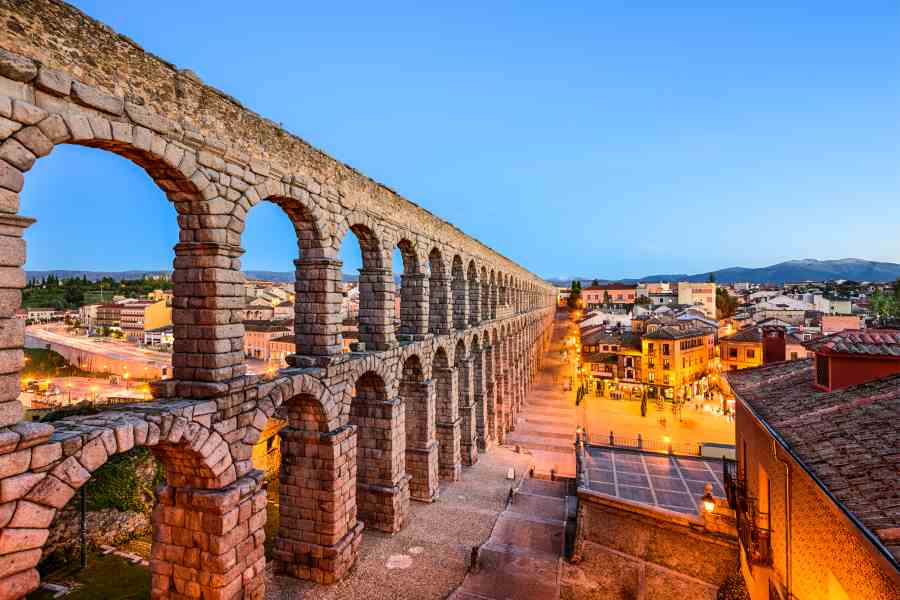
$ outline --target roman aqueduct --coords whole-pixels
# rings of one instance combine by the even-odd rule
[[[340,579],[354,563],[364,527],[393,533],[403,527],[410,500],[437,501],[440,480],[455,480],[512,427],[548,342],[556,291],[549,284],[445,222],[241,106],[239,102],[141,48],[68,5],[54,0],[0,0],[0,263],[0,599],[22,597],[40,583],[36,567],[54,515],[110,456],[141,446],[149,446],[167,470],[153,515],[152,598],[259,598],[263,596],[265,497],[261,473],[252,467],[251,450],[269,418],[277,414],[289,421],[282,433],[281,518],[274,551],[276,571],[325,583]],[[18,397],[23,359],[24,322],[15,318],[25,280],[23,231],[35,221],[19,214],[19,196],[32,165],[60,144],[77,144],[111,151],[143,167],[177,209],[180,240],[174,249],[173,378],[153,383],[154,401],[48,424],[24,421]],[[245,373],[243,353],[241,239],[248,210],[264,200],[279,205],[291,219],[297,235],[295,327],[297,353],[273,380]],[[340,244],[351,230],[361,245],[359,352],[342,353]],[[392,254],[397,247],[402,254],[401,325],[395,330]]]

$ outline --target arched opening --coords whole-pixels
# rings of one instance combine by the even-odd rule
[[[269,488],[267,535],[277,531],[271,546],[271,556],[274,560],[275,572],[330,583],[343,577],[355,561],[352,541],[361,535],[363,525],[358,522],[354,489],[356,482],[352,476],[356,456],[355,435],[352,427],[343,427],[331,432],[319,398],[307,393],[301,393],[283,403],[279,411],[288,425],[281,430],[281,466],[277,488],[277,505],[273,501],[272,484]]]
[[[465,329],[468,323],[467,290],[467,283],[465,277],[462,260],[459,255],[455,255],[452,262],[451,273],[452,282],[451,283],[453,303],[453,319],[454,329],[461,330]]]
[[[382,250],[381,242],[374,231],[366,225],[352,225],[342,244],[342,253],[349,267],[355,264],[360,265],[355,285],[348,288],[349,306],[347,312],[347,321],[343,329],[348,336],[352,336],[355,321],[357,344],[351,344],[350,349],[360,351],[382,351],[397,346],[394,331],[395,298],[392,268],[389,262],[391,257]],[[354,237],[357,243],[350,241]],[[358,247],[359,254],[355,255]]]
[[[487,269],[482,265],[480,272],[480,315],[482,320],[489,320],[492,318],[490,314],[490,284]]]
[[[450,333],[451,315],[450,282],[444,260],[438,248],[433,248],[429,254],[429,332],[438,335]]]
[[[124,145],[102,149],[65,143],[44,159],[35,162],[35,155],[21,145],[19,153],[29,152],[28,168],[34,165],[18,198],[7,207],[38,219],[24,234],[25,243],[12,237],[2,238],[11,251],[8,259],[27,255],[25,285],[21,295],[14,289],[3,292],[8,311],[3,327],[25,324],[25,374],[30,391],[20,395],[25,409],[42,410],[85,402],[100,404],[122,397],[144,400],[151,398],[151,382],[173,376],[173,364],[187,363],[183,344],[176,349],[173,303],[176,287],[172,274],[172,249],[179,241],[179,218],[176,210],[186,198],[166,190],[184,178],[144,152],[126,152]],[[4,237],[17,234],[16,221],[26,227],[29,221],[15,220],[4,227]],[[18,389],[0,400],[16,405]],[[146,236],[142,244],[134,244],[135,230]],[[168,193],[173,202],[162,201]]]
[[[436,401],[436,417],[437,439],[439,443],[439,452],[438,459],[440,480],[457,481],[461,474],[461,443],[459,409],[456,372],[450,365],[446,351],[441,347],[436,350],[433,360],[432,375],[435,383]]]
[[[477,325],[481,319],[481,296],[480,282],[478,276],[478,271],[474,261],[470,261],[467,270],[467,282],[469,299],[468,306],[468,320],[470,325]]]
[[[472,360],[468,355],[465,342],[461,339],[457,341],[454,353],[457,382],[458,403],[460,418],[460,440],[462,465],[469,466],[477,462],[476,421],[473,405],[473,375]]]
[[[399,326],[398,330],[402,340],[410,340],[421,339],[428,331],[428,298],[429,286],[426,275],[422,271],[418,256],[412,243],[406,239],[401,239],[395,250],[392,261],[395,281],[399,275],[400,289],[395,301],[395,323]]]
[[[499,291],[498,286],[497,273],[492,269],[490,272],[489,286],[490,284],[489,293],[489,303],[490,319],[497,319],[497,311],[499,299]]]
[[[409,486],[412,499],[427,502],[436,500],[439,494],[438,479],[438,444],[436,438],[435,395],[433,382],[425,380],[423,369],[419,357],[414,355],[406,359],[403,365],[399,389],[399,393],[405,409],[406,453],[406,469],[411,478]]]
[[[406,517],[409,501],[409,480],[406,475],[405,458],[405,439],[403,404],[400,398],[388,398],[386,386],[381,376],[372,371],[367,371],[356,380],[350,407],[350,422],[357,427],[357,503],[359,516],[366,527],[392,533],[400,530]]]
[[[254,205],[247,214],[241,240],[245,253],[241,260],[244,280],[242,321],[244,325],[244,355],[248,373],[259,375],[263,380],[275,377],[280,369],[288,367],[289,357],[298,353],[295,334],[296,262],[304,253],[298,242],[298,230],[305,219],[288,199],[270,199]]]
[[[478,337],[474,336],[471,346],[472,365],[473,373],[472,379],[473,389],[473,403],[475,415],[475,425],[478,450],[485,453],[490,447],[492,437],[488,428],[487,411],[487,403],[485,354]],[[484,344],[487,345],[487,339]]]

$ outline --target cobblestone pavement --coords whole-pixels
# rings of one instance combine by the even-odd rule
[[[440,499],[430,504],[411,502],[408,524],[394,536],[370,530],[364,532],[357,562],[346,579],[330,586],[273,575],[270,564],[267,569],[266,597],[270,600],[423,600],[447,598],[462,582],[467,570],[472,548],[483,543],[488,539],[500,513],[505,508],[510,488],[516,483],[505,478],[512,467],[518,479],[530,468],[531,458],[502,447],[496,447],[480,456],[477,464],[464,470],[459,481],[441,486]]]
[[[463,584],[449,600],[554,600],[559,598],[559,563],[564,543],[566,512],[566,484],[558,481],[548,481],[528,478],[524,480],[504,512],[500,516],[490,538],[480,551],[477,571],[468,575]]]
[[[563,390],[563,383],[567,378],[568,365],[561,355],[562,343],[570,322],[558,320],[554,324],[553,337],[549,351],[545,357],[544,366],[526,397],[525,406],[513,432],[507,437],[507,444],[519,446],[534,456],[536,474],[548,474],[553,471],[562,476],[575,477],[574,439],[577,422],[574,392]]]

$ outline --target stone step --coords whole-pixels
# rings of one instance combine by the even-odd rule
[[[562,522],[566,520],[566,500],[558,497],[551,497],[544,495],[536,495],[521,491],[514,495],[511,503],[508,509],[511,512],[544,520]]]
[[[537,558],[531,555],[519,553],[512,549],[489,542],[483,546],[479,555],[479,571],[467,576],[463,585],[453,598],[460,600],[545,600],[559,598],[558,579],[558,559],[554,560],[550,556]]]
[[[500,514],[488,545],[502,545],[514,547],[518,553],[538,558],[554,559],[561,554],[564,540],[564,526],[561,521],[553,522],[544,522],[523,518],[508,511]]]
[[[541,480],[541,479],[526,478],[523,481],[519,491],[536,496],[541,496],[562,499],[566,497],[568,486],[565,482]]]

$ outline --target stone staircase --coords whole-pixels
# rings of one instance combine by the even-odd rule
[[[450,596],[451,600],[554,600],[559,598],[559,562],[563,552],[567,511],[566,490],[568,485],[564,482],[526,478],[512,496],[506,509],[498,518],[489,540],[480,548],[477,565],[467,576],[460,588]]]

